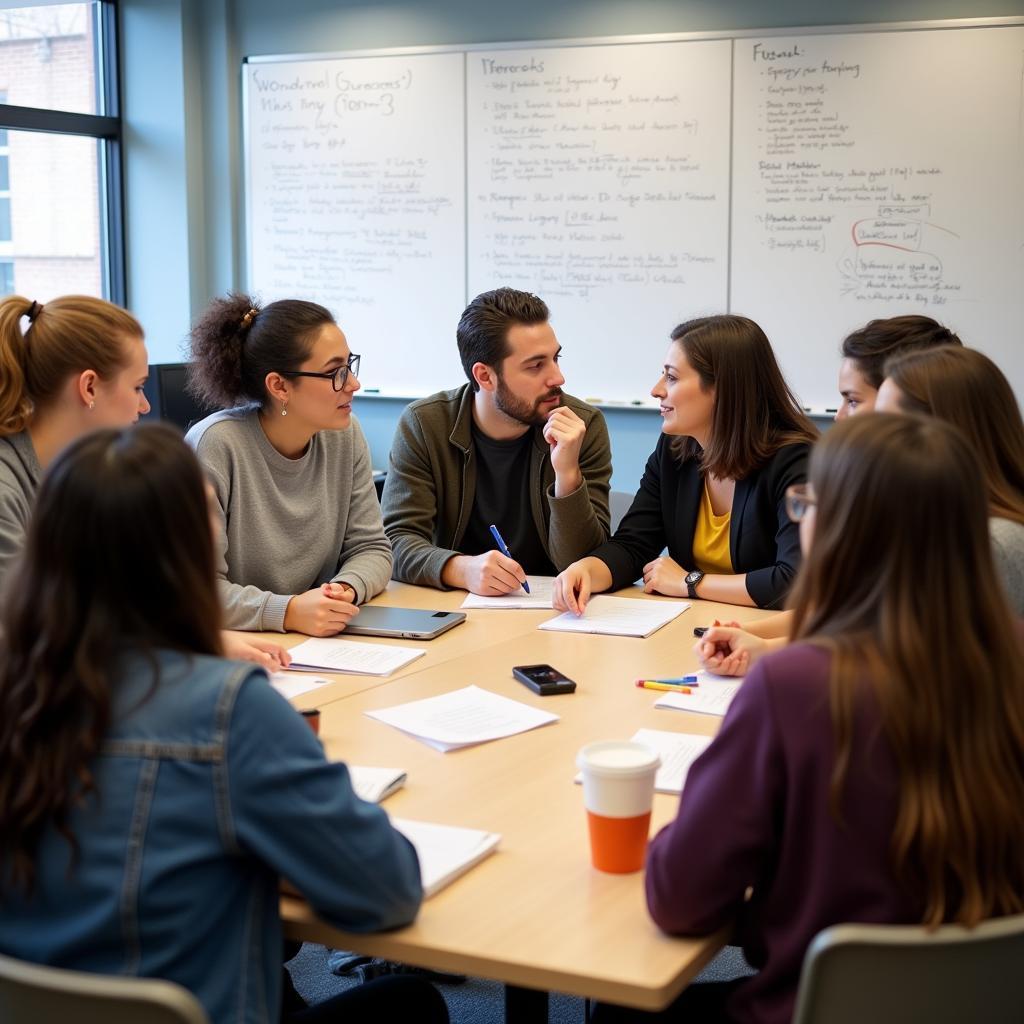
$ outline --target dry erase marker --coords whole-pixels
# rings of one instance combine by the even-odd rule
[[[666,684],[652,681],[638,680],[636,686],[649,690],[672,692],[687,694],[693,694],[693,689],[688,686]]]
[[[511,559],[513,557],[495,524],[491,524],[489,529],[502,554]],[[527,594],[530,594],[530,589],[527,582],[523,582],[522,587]]]

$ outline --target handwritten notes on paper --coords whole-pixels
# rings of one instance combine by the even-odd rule
[[[690,694],[678,692],[665,693],[654,703],[656,708],[671,709],[723,717],[742,685],[743,679],[713,675],[705,671],[697,672],[699,684]]]
[[[469,686],[443,695],[364,713],[368,716],[399,729],[443,752],[510,736],[557,721],[559,716],[473,686]]]
[[[688,609],[690,604],[684,601],[660,601],[606,596],[602,595],[590,599],[582,615],[566,612],[541,624],[538,628],[551,631],[600,634],[646,638]]]
[[[335,638],[311,638],[290,649],[292,660],[290,667],[295,672],[322,671],[350,674],[387,675],[426,653],[422,649],[366,643]]]
[[[529,575],[528,580],[530,588],[529,595],[521,588],[516,592],[498,597],[490,597],[468,593],[461,607],[467,609],[549,609],[553,607],[552,589],[555,577]]]

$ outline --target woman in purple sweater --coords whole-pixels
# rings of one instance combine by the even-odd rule
[[[756,664],[723,722],[719,735],[690,771],[677,816],[650,844],[646,881],[649,910],[660,927],[673,934],[703,936],[732,922],[748,960],[760,973],[734,982],[692,986],[664,1014],[669,1020],[783,1024],[791,1020],[803,957],[819,931],[838,922],[974,924],[1024,909],[1024,649],[996,575],[988,537],[986,490],[975,458],[960,434],[942,422],[880,413],[851,419],[831,429],[812,454],[809,484],[788,494],[789,513],[799,521],[805,558],[794,593],[794,644]],[[600,1006],[595,1020],[645,1019],[649,1016]]]

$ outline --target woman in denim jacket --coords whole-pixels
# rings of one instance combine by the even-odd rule
[[[288,878],[322,918],[348,931],[365,932],[402,926],[414,919],[422,897],[417,855],[380,808],[354,797],[345,765],[328,761],[308,726],[270,686],[262,668],[218,658],[220,617],[208,492],[195,457],[173,430],[144,425],[132,431],[104,430],[79,440],[56,460],[41,487],[22,562],[16,566],[0,621],[0,952],[32,961],[93,972],[167,978],[193,991],[216,1022],[275,1022],[280,1019],[282,935],[278,912],[278,879]],[[383,978],[300,1014],[298,1019],[325,1020],[343,1012],[346,1021],[392,1016],[400,1019],[447,1020],[442,998],[417,978]]]

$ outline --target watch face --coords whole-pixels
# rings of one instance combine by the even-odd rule
[[[689,585],[696,585],[703,577],[705,573],[698,571],[693,571],[685,576],[685,583]]]

